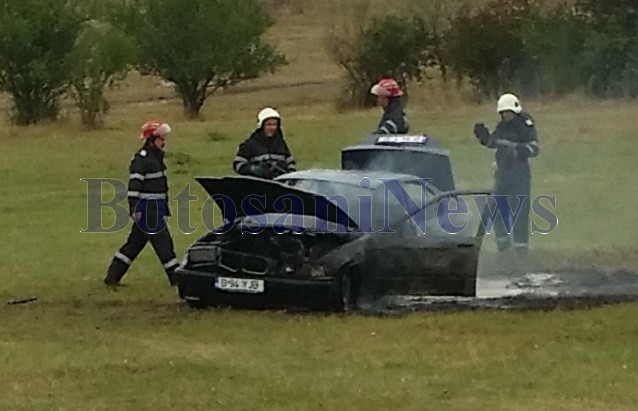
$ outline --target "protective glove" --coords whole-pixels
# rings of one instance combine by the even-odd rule
[[[490,137],[490,133],[486,126],[482,123],[476,123],[474,126],[474,134],[483,145],[486,145],[489,141]]]
[[[269,169],[266,164],[262,163],[258,163],[254,164],[251,164],[249,170],[249,174],[256,177],[263,178],[267,179],[270,178],[271,173]]]
[[[289,172],[286,169],[276,162],[273,162],[271,165],[271,169],[273,174],[273,178],[287,173]]]

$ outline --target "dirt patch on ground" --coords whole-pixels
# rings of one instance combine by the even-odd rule
[[[368,313],[385,314],[399,314],[423,311],[495,310],[535,310],[574,309],[589,308],[604,305],[638,301],[638,273],[622,269],[610,272],[593,269],[577,269],[568,271],[517,272],[507,273],[496,271],[478,276],[477,297],[438,297],[405,295],[397,296],[388,296],[373,307],[366,307],[364,311]]]

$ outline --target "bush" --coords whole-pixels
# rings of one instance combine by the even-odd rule
[[[512,90],[529,95],[538,94],[564,94],[580,88],[595,96],[604,97],[637,96],[638,91],[638,4],[633,0],[578,0],[575,5],[562,4],[549,11],[543,11],[533,0],[493,0],[473,14],[465,8],[456,16],[446,37],[450,65],[458,76],[467,76],[481,94],[492,98],[506,90]]]
[[[407,83],[411,80],[421,80],[424,68],[434,61],[434,57],[432,53],[433,39],[426,29],[424,21],[417,17],[387,16],[383,18],[373,18],[350,38],[341,38],[334,36],[329,39],[329,50],[332,57],[346,72],[348,86],[346,91],[348,103],[355,107],[363,107],[370,101],[369,96],[370,87],[381,78],[387,76],[393,76],[407,92]]]
[[[12,120],[15,124],[24,125],[33,124],[45,119],[54,119],[59,112],[58,102],[67,87],[70,75],[69,56],[72,50],[80,29],[80,19],[68,3],[55,0],[0,0],[0,90],[8,92],[12,98],[14,112]]]
[[[530,64],[529,57],[526,53],[521,33],[523,25],[532,18],[537,11],[536,4],[529,0],[494,0],[473,13],[468,7],[461,8],[452,21],[450,29],[445,37],[450,65],[458,76],[467,76],[475,88],[483,95],[494,97],[506,90],[514,89],[522,83],[518,78],[524,65]]]
[[[638,93],[638,78],[636,72],[638,68],[638,4],[633,0],[578,0],[577,7],[586,22],[588,29],[588,35],[585,41],[582,59],[582,64],[587,76],[587,90],[595,96],[604,97],[617,97],[630,96],[635,97]]]
[[[587,81],[587,75],[582,63],[584,47],[588,34],[588,28],[584,23],[581,17],[571,8],[565,5],[561,5],[556,8],[545,13],[534,16],[522,26],[523,47],[527,66],[521,65],[518,70],[525,83],[519,86],[528,94],[541,94],[559,95],[571,92],[584,86]]]

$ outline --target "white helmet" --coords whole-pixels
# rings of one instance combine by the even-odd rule
[[[259,112],[257,118],[258,116],[258,127],[261,128],[266,120],[274,118],[278,119],[280,122],[281,118],[281,117],[279,113],[275,110],[269,107],[266,107]]]
[[[500,113],[504,111],[512,111],[515,113],[519,113],[523,110],[519,100],[515,95],[511,94],[503,94],[499,99],[497,105],[497,112]]]

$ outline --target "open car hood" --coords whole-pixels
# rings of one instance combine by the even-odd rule
[[[227,177],[195,177],[213,199],[222,211],[224,219],[230,220],[229,213],[234,213],[235,219],[247,216],[261,215],[269,213],[313,216],[322,220],[356,230],[357,225],[348,214],[323,195],[302,190],[274,181],[245,176],[229,176]],[[225,206],[232,206],[234,210],[229,210]]]

